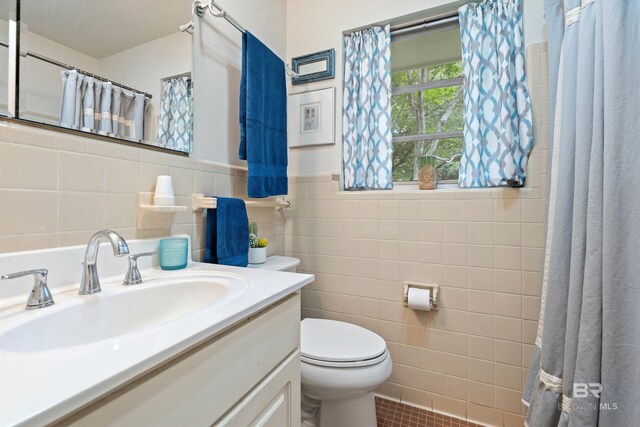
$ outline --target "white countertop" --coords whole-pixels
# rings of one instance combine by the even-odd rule
[[[157,327],[89,344],[37,352],[18,352],[0,351],[0,426],[25,424],[36,425],[48,424],[108,393],[115,388],[166,361],[189,348],[291,294],[314,280],[313,275],[241,268],[199,263],[192,263],[185,271],[216,271],[232,273],[242,276],[249,282],[246,290],[238,297],[218,305],[214,305]],[[77,296],[77,287],[57,288],[54,297],[56,304],[43,309],[26,312],[34,315],[51,310],[64,309],[65,301],[81,298],[99,298],[100,294],[88,296]],[[24,305],[13,305],[0,310],[0,327],[4,330],[11,326],[17,316],[25,314]],[[107,278],[101,277],[103,293],[122,288],[122,274]],[[171,273],[156,268],[141,271],[143,279],[148,280]]]

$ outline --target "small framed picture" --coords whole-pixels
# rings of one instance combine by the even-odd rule
[[[301,113],[300,113],[302,122],[301,125],[301,132],[304,133],[316,132],[320,131],[320,103],[314,103],[310,104],[306,104],[301,106]]]
[[[334,87],[299,93],[289,95],[288,116],[288,133],[289,147],[293,148],[320,145],[335,144],[335,118]]]

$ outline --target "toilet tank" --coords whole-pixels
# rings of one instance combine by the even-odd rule
[[[249,264],[248,267],[250,268],[272,270],[277,271],[296,272],[297,268],[300,263],[299,259],[291,257],[279,256],[271,256],[266,259],[265,263],[259,264]]]

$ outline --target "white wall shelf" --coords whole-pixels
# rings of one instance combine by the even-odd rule
[[[137,227],[139,230],[156,229],[170,229],[172,225],[175,214],[179,212],[188,212],[188,206],[158,206],[150,204],[153,199],[153,193],[140,192],[138,196]]]

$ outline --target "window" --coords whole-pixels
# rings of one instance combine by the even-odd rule
[[[463,87],[459,29],[457,24],[444,29],[440,28],[393,37],[391,47],[392,69],[392,94],[393,176],[394,182],[417,181],[418,171],[426,162],[436,165],[438,182],[457,181],[459,169],[459,162],[462,149],[463,123]]]

